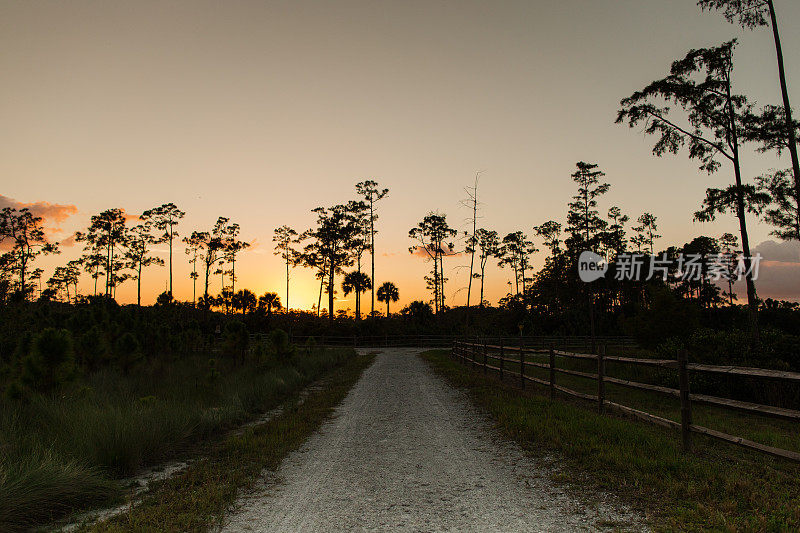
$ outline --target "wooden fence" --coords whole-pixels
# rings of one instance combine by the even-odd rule
[[[800,453],[770,446],[694,424],[692,420],[692,405],[696,403],[715,406],[753,414],[798,422],[800,418],[800,411],[789,409],[700,394],[692,394],[689,389],[689,372],[696,372],[751,377],[800,383],[800,373],[764,369],[689,363],[686,350],[679,351],[676,360],[638,358],[607,355],[606,345],[600,344],[597,355],[555,349],[552,344],[547,348],[537,348],[520,341],[511,346],[500,339],[498,343],[454,341],[452,351],[453,357],[486,373],[490,370],[499,373],[500,379],[515,379],[523,389],[528,382],[547,387],[552,400],[560,393],[596,403],[599,414],[611,409],[647,422],[681,431],[684,451],[692,450],[692,434],[696,433],[789,460],[800,462]],[[675,421],[608,400],[605,394],[605,385],[609,383],[628,388],[653,392],[679,399],[681,404],[681,422]],[[605,371],[607,362],[671,369],[678,372],[679,389],[649,384],[607,376]],[[558,373],[592,379],[597,383],[597,395],[579,392],[559,385],[556,378]],[[556,361],[560,358],[596,361],[596,372],[586,372],[558,367]],[[527,375],[526,368],[537,368],[549,371],[549,380]],[[526,360],[526,355],[549,355],[547,363]],[[497,362],[497,366],[489,364],[490,359]]]
[[[387,335],[332,335],[304,336],[292,335],[289,341],[295,344],[303,344],[312,339],[315,344],[330,346],[378,347],[416,347],[449,348],[457,341],[465,339],[464,335],[444,334],[405,334]],[[620,349],[632,349],[636,347],[636,343],[631,337],[621,336],[598,336],[594,340],[589,336],[573,336],[569,337],[549,336],[523,336],[522,340],[526,346],[548,346],[552,344],[569,349],[577,350],[584,349],[588,350],[594,345],[602,344],[616,347]],[[521,339],[519,336],[503,338],[508,342]],[[251,341],[255,341],[259,334],[251,334]]]

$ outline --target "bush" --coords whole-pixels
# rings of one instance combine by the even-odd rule
[[[699,321],[697,308],[693,303],[682,300],[675,296],[667,287],[654,286],[648,292],[650,303],[649,309],[641,310],[634,316],[621,319],[623,329],[627,335],[634,336],[642,347],[654,348],[671,338],[676,337],[684,338],[692,333],[697,327]]]
[[[236,320],[226,323],[223,338],[223,351],[225,355],[235,360],[239,360],[243,361],[249,344],[249,336],[245,324]]]
[[[78,350],[81,356],[82,362],[91,370],[95,369],[107,360],[109,350],[108,343],[104,335],[98,326],[94,325],[79,338],[78,343]]]
[[[125,333],[117,340],[116,349],[117,360],[123,373],[127,375],[134,366],[143,358],[139,344],[135,336],[130,333]]]
[[[47,328],[32,339],[31,352],[23,361],[23,380],[34,389],[40,391],[47,391],[68,380],[74,376],[74,362],[73,341],[71,333],[64,329]]]
[[[273,346],[274,347],[279,358],[285,359],[291,356],[294,352],[294,347],[289,342],[288,334],[283,329],[276,329],[271,331],[269,335],[270,341]]]

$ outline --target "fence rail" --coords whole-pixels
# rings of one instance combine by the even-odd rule
[[[419,347],[450,348],[454,342],[462,341],[467,337],[463,335],[443,334],[400,334],[396,335],[292,335],[290,341],[295,344],[304,344],[310,341],[318,345],[337,346],[373,347]],[[545,347],[551,344],[568,349],[590,349],[593,343],[592,336],[561,337],[557,336],[517,336],[513,337],[501,337],[509,344],[522,342],[524,346],[535,347]],[[636,347],[636,343],[631,337],[621,336],[594,337],[594,344],[600,343],[622,349],[632,349]],[[251,341],[255,340],[259,334],[251,334]]]
[[[572,352],[565,349],[555,350],[553,343],[546,349],[532,342],[516,339],[513,345],[508,345],[501,339],[496,343],[456,340],[452,344],[452,355],[458,360],[475,368],[482,367],[484,374],[490,370],[498,372],[501,380],[512,378],[524,388],[526,383],[534,383],[548,388],[551,398],[555,398],[557,392],[596,403],[600,413],[611,409],[647,422],[681,431],[684,450],[692,450],[692,434],[699,434],[792,461],[800,462],[800,453],[770,446],[694,424],[692,420],[692,404],[704,404],[769,417],[800,422],[800,411],[796,410],[701,394],[692,394],[689,389],[689,372],[745,376],[755,378],[800,382],[800,373],[765,369],[688,363],[686,350],[679,351],[675,360],[649,359],[619,356],[608,356],[606,344],[600,340],[597,354]],[[605,399],[605,385],[610,384],[658,393],[678,399],[681,403],[681,418],[679,422]],[[608,362],[640,366],[658,367],[677,371],[679,385],[678,389],[607,376],[604,370]],[[588,394],[570,389],[557,383],[557,374],[571,375],[596,381],[598,394]],[[555,363],[559,358],[596,361],[596,372],[588,372],[559,367]],[[526,368],[535,368],[549,371],[549,380],[526,374]],[[548,362],[528,361],[526,355],[548,355]],[[497,366],[488,363],[496,361]]]

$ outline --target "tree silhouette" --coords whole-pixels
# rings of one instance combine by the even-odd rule
[[[772,204],[765,209],[765,220],[776,228],[770,233],[784,240],[800,240],[800,196],[796,195],[796,190],[790,181],[790,171],[782,170],[757,178],[759,189],[769,192]]]
[[[345,205],[336,205],[329,208],[317,208],[311,211],[317,214],[317,226],[307,231],[306,235],[313,240],[306,248],[306,252],[322,259],[327,269],[328,297],[329,295],[328,315],[329,321],[333,323],[334,315],[335,277],[336,273],[342,273],[344,267],[352,265],[354,260],[350,246],[354,239],[359,235],[360,229],[354,222]]]
[[[614,261],[618,254],[626,250],[627,244],[625,225],[629,220],[628,215],[623,215],[621,209],[616,206],[612,206],[608,212],[608,219],[611,221],[601,239],[605,249],[605,256],[608,261]]]
[[[75,287],[73,292],[75,303],[77,303],[77,287],[80,273],[79,260],[69,261],[66,266],[60,266],[56,267],[53,274],[46,283],[51,292],[60,298],[62,288],[66,295],[66,302],[70,304],[70,286]]]
[[[550,249],[550,256],[546,258],[544,268],[536,275],[540,293],[546,294],[548,308],[553,312],[560,310],[562,278],[565,269],[564,264],[565,260],[561,245],[562,224],[551,220],[533,228],[537,235],[541,237],[546,247]]]
[[[143,268],[154,264],[159,265],[164,265],[164,260],[155,256],[149,255],[150,250],[150,246],[156,242],[156,238],[151,233],[151,219],[142,219],[144,222],[128,229],[125,240],[125,256],[128,261],[128,267],[132,269],[136,273],[132,276],[137,282],[137,305],[141,307],[141,280]]]
[[[568,248],[578,253],[584,250],[598,251],[600,237],[607,224],[599,215],[597,208],[597,199],[608,191],[611,186],[607,183],[600,183],[600,178],[604,177],[605,173],[599,170],[597,164],[582,162],[576,163],[577,170],[570,176],[578,186],[578,192],[568,205],[567,226],[566,230],[570,233]]]
[[[475,277],[474,270],[474,262],[477,245],[477,229],[478,207],[478,179],[481,172],[477,172],[475,176],[474,186],[465,188],[467,199],[461,203],[471,209],[471,233],[467,233],[467,243],[465,251],[470,255],[470,267],[466,306],[470,308],[472,279]],[[483,306],[483,294],[481,290],[481,299],[480,306]]]
[[[654,248],[655,240],[661,237],[661,236],[655,233],[657,230],[657,217],[649,213],[643,213],[636,221],[640,224],[632,229],[638,234],[632,241],[638,246],[637,251],[641,251],[641,247],[649,247],[651,255],[655,255]]]
[[[377,298],[379,302],[385,302],[387,307],[386,313],[387,319],[390,315],[390,302],[397,302],[399,298],[399,292],[397,286],[391,282],[385,282],[377,289]]]
[[[33,270],[29,276],[30,282],[34,282],[38,284],[39,295],[41,295],[42,289],[41,280],[44,273],[44,269],[38,267]],[[3,262],[4,261],[0,260],[0,281],[2,278]],[[77,260],[77,263],[80,264],[80,260]]]
[[[689,158],[700,160],[700,169],[713,173],[720,168],[719,156],[729,160],[734,168],[734,184],[726,189],[708,189],[703,208],[694,215],[701,221],[713,220],[719,212],[733,211],[738,217],[745,265],[751,335],[754,341],[759,340],[758,315],[758,304],[751,266],[749,241],[746,220],[746,211],[759,213],[763,201],[753,187],[743,185],[740,160],[740,145],[745,135],[743,120],[751,110],[746,97],[732,94],[733,50],[736,44],[734,40],[713,48],[691,50],[684,59],[674,62],[667,77],[653,82],[642,90],[622,100],[616,123],[627,122],[630,127],[645,122],[645,133],[661,136],[652,149],[655,155],[660,156],[667,152],[676,153],[685,145],[689,145]],[[680,126],[672,115],[671,102],[685,111],[688,126]],[[665,102],[661,106],[653,102]]]
[[[496,231],[480,228],[475,231],[474,236],[468,244],[466,251],[471,254],[478,252],[480,274],[474,274],[480,278],[480,306],[484,307],[484,292],[485,270],[488,260],[493,257],[497,257],[500,252],[500,245],[498,233]]]
[[[150,209],[144,212],[141,217],[142,221],[152,220],[153,226],[164,233],[156,241],[160,243],[167,242],[169,247],[169,292],[173,295],[173,275],[172,260],[173,240],[180,235],[175,229],[181,219],[185,216],[185,212],[181,211],[174,203],[167,203],[158,207]]]
[[[364,201],[349,201],[347,205],[347,211],[353,223],[358,229],[357,233],[353,237],[350,242],[349,246],[352,252],[358,272],[362,272],[362,262],[363,254],[370,249],[370,228],[369,207]]]
[[[192,271],[189,275],[193,285],[193,305],[196,305],[197,298],[196,293],[196,284],[199,277],[197,270],[197,264],[202,248],[202,243],[199,239],[200,233],[196,232],[192,232],[191,236],[183,238],[183,242],[188,246],[185,249],[185,253],[190,257],[188,261],[192,266]]]
[[[698,0],[697,4],[703,9],[722,11],[726,19],[730,22],[737,22],[744,28],[752,29],[756,27],[769,25],[772,30],[776,54],[783,109],[782,117],[783,127],[778,129],[780,137],[784,139],[791,156],[794,193],[795,207],[800,199],[800,161],[797,148],[797,126],[793,120],[785,71],[784,60],[776,12],[773,0]],[[800,234],[800,216],[796,224],[798,234]],[[770,113],[769,108],[766,113]]]
[[[235,271],[236,257],[238,253],[250,247],[249,243],[237,239],[240,232],[240,227],[238,223],[231,223],[224,227],[223,234],[224,249],[222,261],[228,261],[231,265],[231,270],[229,271],[231,279],[231,291],[235,293],[235,286],[236,276]]]
[[[346,274],[343,280],[342,285],[343,292],[345,296],[353,292],[355,293],[355,298],[356,320],[361,320],[361,302],[360,295],[368,290],[373,286],[369,276],[359,271],[354,271]]]
[[[402,315],[409,318],[413,321],[419,323],[423,323],[429,319],[433,314],[430,304],[418,300],[413,301],[401,310]]]
[[[305,267],[310,268],[314,271],[316,277],[320,282],[318,297],[318,301],[316,305],[317,316],[319,316],[321,311],[321,301],[324,285],[327,275],[327,260],[322,254],[317,246],[313,242],[305,245],[303,250],[298,259],[299,263]],[[310,238],[310,229],[299,236],[299,241],[302,242]]]
[[[114,297],[116,287],[126,279],[129,275],[120,273],[126,264],[119,258],[124,255],[124,250],[127,236],[124,213],[122,209],[117,208],[104,211],[91,217],[90,225],[86,233],[76,232],[76,241],[87,243],[85,249],[89,259],[99,249],[103,251],[104,259],[102,267],[106,280],[104,293],[106,297]]]
[[[736,277],[736,271],[738,264],[738,257],[739,253],[737,250],[738,244],[738,240],[736,236],[730,233],[724,233],[719,239],[720,252],[725,255],[723,257],[725,269],[725,276],[728,286],[728,292],[723,294],[729,298],[729,305],[733,307],[733,300],[737,298],[733,291],[734,278]]]
[[[271,317],[273,309],[279,309],[282,307],[281,303],[280,298],[277,293],[273,292],[267,292],[258,298],[258,307],[266,311],[268,317]]]
[[[450,228],[446,220],[446,215],[431,212],[415,227],[409,231],[409,237],[419,242],[418,246],[414,245],[409,248],[410,253],[420,250],[426,254],[427,258],[433,261],[433,275],[430,281],[434,294],[434,305],[436,313],[444,309],[445,302],[444,293],[444,282],[443,257],[454,250],[453,242],[445,242],[457,234],[456,230]]]
[[[521,230],[516,232],[507,234],[502,240],[498,256],[499,260],[498,264],[501,268],[507,265],[511,267],[514,272],[516,295],[525,295],[526,272],[529,263],[528,259],[530,255],[538,251],[533,244]]]
[[[217,261],[220,253],[224,250],[225,244],[223,239],[224,235],[224,230],[229,220],[224,217],[219,217],[211,232],[193,232],[189,239],[196,243],[201,252],[200,257],[203,262],[205,272],[204,291],[201,306],[207,309],[211,303],[208,290],[209,288],[209,279],[211,272],[211,268]]]
[[[273,233],[273,242],[275,242],[274,255],[279,255],[284,262],[286,269],[286,294],[285,305],[288,310],[289,307],[289,295],[290,267],[296,265],[300,260],[300,253],[292,245],[299,243],[298,232],[286,225],[275,229]]]
[[[42,217],[34,216],[26,207],[19,210],[7,207],[0,210],[0,243],[9,242],[11,247],[8,252],[4,253],[2,262],[12,273],[16,270],[17,285],[16,290],[22,299],[26,299],[30,289],[27,276],[30,263],[43,254],[59,253],[58,245],[49,242],[45,236]]]
[[[369,207],[370,243],[371,265],[371,279],[375,280],[375,236],[376,232],[374,227],[375,221],[379,218],[375,209],[375,204],[387,195],[389,191],[389,188],[379,189],[377,181],[367,180],[356,184],[356,190],[365,200]],[[374,313],[375,301],[375,289],[373,286],[371,296],[371,314]]]
[[[250,312],[256,308],[258,300],[255,294],[251,291],[247,289],[242,289],[233,295],[232,300],[233,309],[240,310],[243,317],[249,312]]]

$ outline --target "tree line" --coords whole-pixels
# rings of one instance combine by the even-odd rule
[[[798,122],[792,119],[775,7],[772,0],[698,0],[701,9],[721,12],[729,21],[748,28],[770,27],[775,44],[782,104],[758,107],[745,96],[734,93],[734,55],[737,43],[734,39],[714,47],[692,50],[671,64],[667,74],[621,100],[616,123],[643,127],[646,134],[656,136],[652,151],[657,156],[684,151],[708,175],[730,169],[731,184],[722,188],[709,187],[693,218],[703,223],[729,213],[737,219],[738,235],[700,236],[682,246],[658,250],[658,218],[645,211],[634,220],[615,205],[601,213],[600,203],[611,187],[597,163],[578,162],[571,176],[577,190],[568,205],[564,224],[552,219],[532,227],[532,233],[520,230],[504,234],[478,225],[478,175],[465,202],[472,214],[470,229],[463,233],[450,226],[444,213],[431,212],[409,230],[410,251],[424,258],[432,267],[423,280],[431,293],[430,302],[415,302],[408,309],[428,307],[435,316],[448,308],[446,260],[455,255],[469,256],[466,308],[473,307],[473,280],[479,282],[478,308],[488,306],[484,292],[487,266],[492,262],[511,273],[510,292],[500,300],[500,306],[557,315],[567,309],[584,309],[593,331],[596,314],[634,306],[646,308],[652,300],[651,287],[643,283],[620,284],[611,278],[588,285],[576,281],[576,262],[581,250],[591,250],[605,257],[613,267],[620,255],[633,250],[675,259],[680,252],[700,254],[703,271],[708,271],[710,258],[719,252],[741,257],[744,267],[751,339],[759,340],[759,303],[752,266],[747,216],[759,216],[774,227],[773,234],[784,240],[800,241],[800,171],[797,154]],[[43,270],[32,266],[38,256],[59,253],[58,244],[47,241],[42,220],[26,209],[5,208],[0,214],[0,241],[9,249],[0,258],[0,297],[3,301],[32,299],[38,285],[39,297],[77,300],[79,275],[86,271],[94,281],[93,293],[113,298],[117,287],[129,279],[137,282],[137,303],[141,303],[141,279],[148,267],[166,264],[153,253],[153,245],[168,245],[169,287],[158,299],[169,302],[173,296],[173,248],[183,244],[192,268],[193,302],[201,308],[248,313],[260,308],[268,313],[289,305],[291,272],[295,267],[311,268],[320,284],[315,312],[333,321],[336,291],[355,296],[355,319],[376,314],[375,299],[388,305],[399,298],[398,286],[388,281],[376,287],[374,262],[379,202],[390,192],[371,179],[355,184],[356,200],[314,209],[315,225],[301,232],[284,224],[273,231],[274,250],[285,266],[286,283],[284,301],[273,291],[259,297],[247,289],[236,290],[236,261],[251,244],[240,239],[240,226],[221,216],[209,231],[193,231],[182,239],[177,230],[185,213],[171,202],[128,218],[122,209],[110,209],[91,217],[90,226],[75,237],[84,247],[82,257],[57,268],[42,288]],[[733,281],[728,279],[727,286],[683,279],[674,270],[651,282],[706,307],[734,303]],[[743,148],[753,144],[761,153],[790,154],[791,166],[749,180],[742,172]],[[547,253],[541,270],[532,269],[532,257],[541,251],[533,242],[534,237]],[[220,275],[219,294],[210,294],[211,277]],[[362,296],[370,291],[369,313],[362,309]],[[323,307],[322,296],[327,293],[327,309]]]

